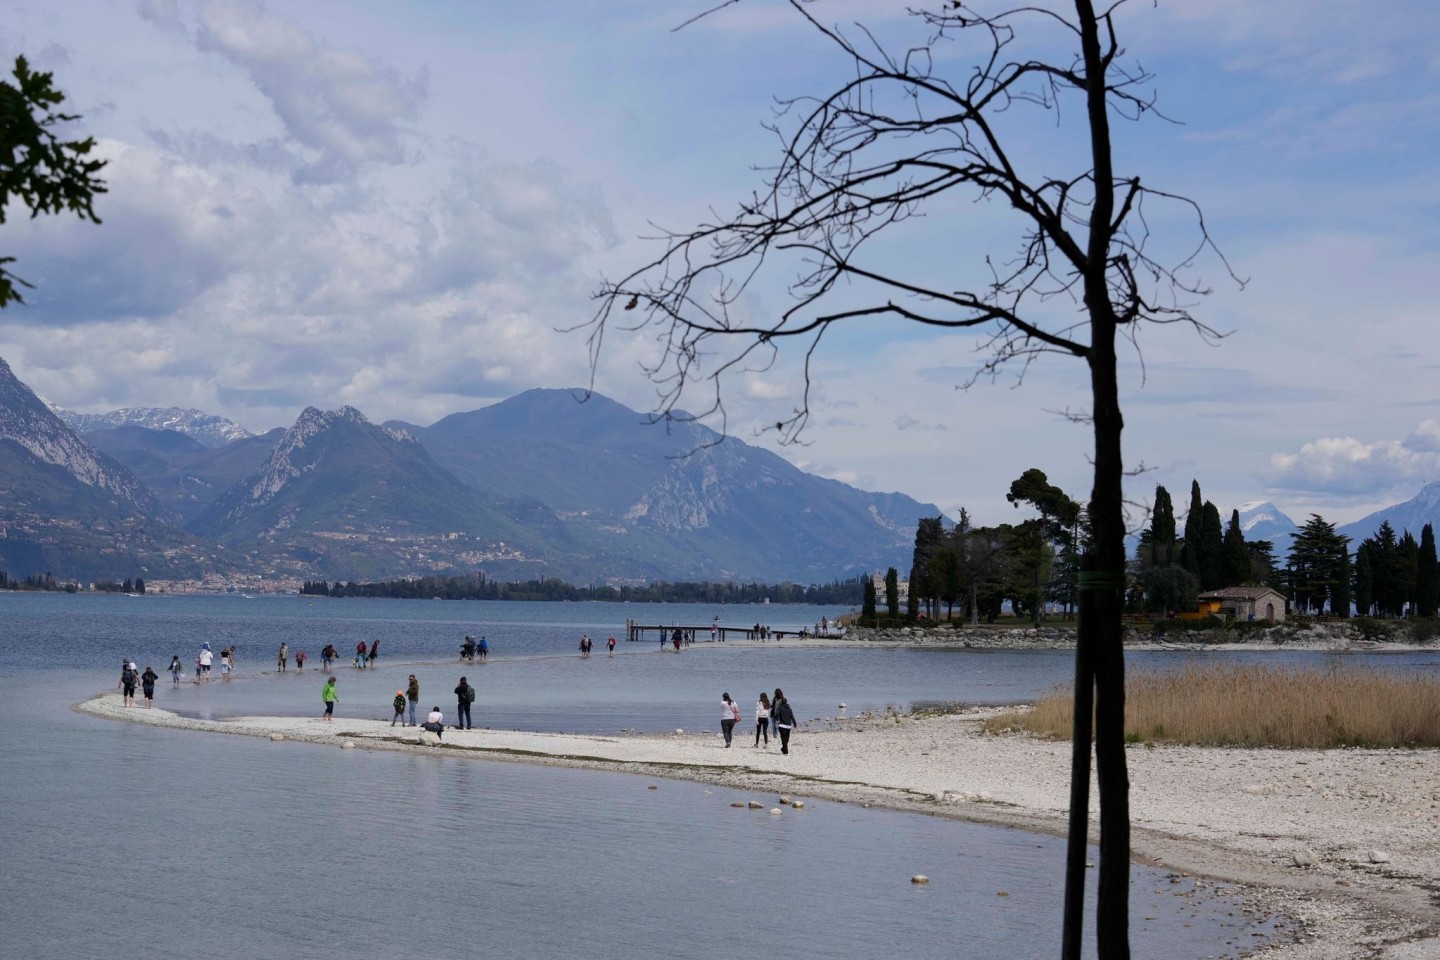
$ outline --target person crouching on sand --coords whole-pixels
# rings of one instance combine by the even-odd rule
[[[437,704],[427,716],[427,721],[421,725],[423,729],[434,733],[438,738],[442,738],[443,730],[443,716]]]
[[[333,721],[333,712],[335,704],[338,700],[338,696],[336,692],[336,677],[330,676],[322,689],[322,700],[325,705],[325,711],[322,719],[329,721]]]

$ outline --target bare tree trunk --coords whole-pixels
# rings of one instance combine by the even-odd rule
[[[1094,591],[1088,589],[1088,574],[1093,568],[1093,558],[1087,553],[1081,560],[1081,592],[1079,596],[1080,628],[1077,633],[1068,841],[1066,859],[1062,956],[1063,960],[1081,960],[1088,835],[1093,712],[1094,704],[1094,676],[1092,648],[1085,626],[1095,622]]]

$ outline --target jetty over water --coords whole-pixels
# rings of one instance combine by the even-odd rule
[[[717,622],[700,625],[673,624],[665,625],[650,625],[628,618],[625,623],[626,640],[630,642],[669,642],[677,630],[681,633],[683,642],[745,640],[824,637],[839,637],[844,635],[844,629],[837,624],[828,623],[823,627],[819,625],[787,630],[775,629],[762,625],[758,634],[755,625],[745,626],[722,625]]]

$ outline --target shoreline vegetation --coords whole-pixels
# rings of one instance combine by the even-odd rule
[[[1246,897],[1257,912],[1284,919],[1290,934],[1249,955],[1274,960],[1431,960],[1440,956],[1440,751],[1433,747],[1331,749],[1187,745],[1132,737],[1126,748],[1130,773],[1134,856],[1141,863],[1211,880]],[[579,735],[482,729],[445,731],[443,742],[412,731],[398,734],[386,721],[343,717],[327,724],[313,717],[245,717],[226,720],[194,720],[160,709],[125,708],[118,694],[106,693],[76,706],[84,714],[151,725],[250,736],[330,747],[393,750],[468,759],[545,764],[693,781],[754,794],[755,802],[772,808],[780,795],[823,802],[785,808],[781,815],[824,816],[824,801],[883,807],[1064,836],[1069,797],[1069,745],[1013,726],[1014,707],[832,716],[797,729],[790,754],[746,748],[726,751],[716,731]],[[1329,633],[1290,641],[1295,645],[1340,650],[1377,649],[1365,640],[1352,644]],[[1246,672],[1220,665],[1212,696],[1226,697]],[[1389,693],[1357,685],[1349,698],[1372,698],[1377,715],[1392,705]],[[851,646],[855,640],[813,639],[794,643],[806,647]],[[1266,667],[1271,685],[1304,678]],[[1158,705],[1177,692],[1160,684],[1151,691]],[[1433,680],[1420,693],[1433,697]],[[1245,649],[1276,649],[1274,642]],[[1092,786],[1092,820],[1098,801]]]
[[[1172,672],[1133,671],[1126,681],[1126,743],[1289,749],[1328,749],[1347,748],[1400,749],[1440,747],[1440,678],[1417,673],[1403,674],[1352,668],[1340,671],[1295,670],[1259,664],[1240,665],[1210,664]],[[1039,699],[1033,707],[993,716],[985,723],[988,733],[1026,732],[1043,738],[1068,741],[1073,735],[1073,690],[1059,689]]]

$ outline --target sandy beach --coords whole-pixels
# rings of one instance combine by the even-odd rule
[[[1289,919],[1300,932],[1298,942],[1273,945],[1255,956],[1287,960],[1371,959],[1440,960],[1440,750],[1277,751],[1133,745],[1128,751],[1136,861],[1231,884],[1263,910]],[[796,731],[789,756],[750,746],[752,733],[737,732],[734,748],[725,749],[717,731],[688,730],[665,734],[577,735],[491,730],[446,730],[441,744],[427,744],[415,729],[342,716],[329,723],[310,717],[247,717],[216,721],[189,719],[161,709],[125,708],[119,695],[105,693],[76,707],[85,713],[128,722],[268,738],[285,750],[291,741],[334,747],[415,751],[456,757],[594,768],[703,782],[751,792],[769,808],[779,795],[881,806],[1061,835],[1065,829],[1069,745],[1020,734],[989,735],[981,727],[993,708],[938,715],[841,717]]]

